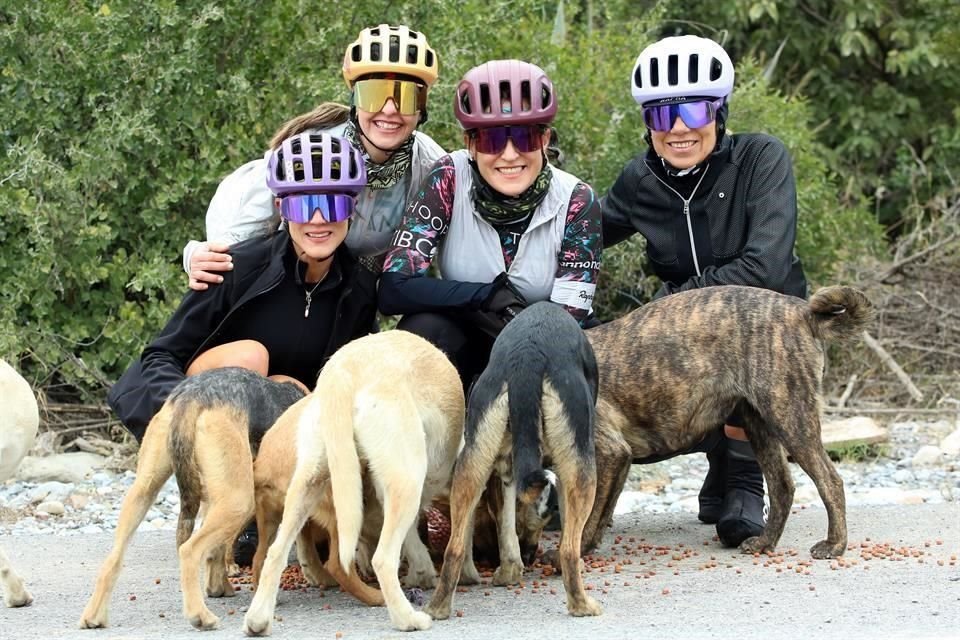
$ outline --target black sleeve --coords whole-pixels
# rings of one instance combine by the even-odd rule
[[[704,268],[700,276],[694,276],[676,287],[665,282],[661,290],[663,295],[702,287],[721,285],[740,285],[760,287],[784,293],[792,268],[797,226],[797,209],[796,186],[790,157],[785,147],[776,138],[768,137],[753,163],[753,174],[749,180],[745,208],[747,239],[740,257],[722,266],[711,266]]]
[[[602,234],[604,247],[610,247],[629,238],[637,232],[631,223],[630,219],[637,200],[635,195],[639,189],[640,179],[640,163],[644,162],[642,156],[637,156],[627,164],[607,194],[601,199],[602,219]]]
[[[381,274],[378,296],[379,311],[387,315],[394,315],[447,310],[454,308],[473,310],[479,310],[482,304],[492,293],[495,284],[452,281],[423,275],[411,275],[401,272],[385,272]]]

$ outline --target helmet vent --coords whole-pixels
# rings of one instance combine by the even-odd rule
[[[334,159],[330,164],[330,175],[326,177],[331,180],[337,180],[341,179],[342,173],[342,163],[340,159]],[[314,176],[322,176],[322,154],[316,154],[313,156],[314,164]]]
[[[637,65],[637,66],[634,72],[634,84],[639,88],[643,88],[642,73],[641,65]]]
[[[530,110],[533,106],[531,98],[531,89],[529,80],[524,80],[520,82],[521,96],[521,108],[525,110]],[[542,108],[543,104],[542,101],[538,108]]]
[[[674,54],[670,54],[667,62],[668,70],[668,85],[675,86],[679,83],[679,72],[678,68],[679,64],[678,55]]]
[[[420,35],[417,31],[408,30],[409,37],[412,39],[417,39],[421,36]]]
[[[723,66],[721,62],[715,58],[711,59],[710,78],[711,81],[716,81],[722,76]]]
[[[389,61],[394,63],[399,62],[400,58],[400,40],[399,36],[395,35],[391,35],[389,38]]]
[[[353,179],[357,179],[360,174],[360,166],[356,158],[355,154],[349,154],[349,178]]]
[[[298,159],[293,161],[293,173],[292,180],[296,182],[303,182],[305,177],[304,172],[304,165],[302,160]]]
[[[696,83],[698,80],[698,58],[698,54],[694,53],[689,56],[688,61],[688,83]]]
[[[652,86],[660,86],[659,75],[659,61],[656,57],[650,60],[650,82]]]
[[[472,113],[470,101],[468,91],[464,90],[459,92],[461,96],[459,96],[461,108],[463,112],[468,114]]]
[[[491,106],[490,89],[488,83],[482,83],[480,86],[480,110],[485,113],[491,113]]]
[[[376,28],[371,28],[369,31],[370,35],[374,36],[378,36],[380,35],[380,31],[379,27],[374,27]]]
[[[412,44],[407,46],[406,61],[409,64],[416,64],[418,56],[418,47]]]
[[[550,89],[545,82],[541,87],[541,109],[545,109],[551,104],[552,100],[552,94]]]
[[[331,149],[333,153],[338,154],[342,152],[342,147],[339,139],[335,137],[331,137]]]
[[[381,48],[380,43],[371,43],[370,50],[370,59],[375,62],[381,60]]]
[[[501,113],[509,113],[513,112],[513,104],[511,92],[511,87],[509,81],[501,81],[499,84],[499,92],[500,102],[499,109]]]
[[[298,155],[302,153],[302,148],[301,141],[299,137],[296,138],[291,141],[291,148],[294,154],[298,154]]]
[[[426,51],[425,60],[425,64],[428,68],[434,66],[435,64],[434,58],[434,54],[432,50],[428,48]]]
[[[358,44],[352,47],[351,54],[351,58],[353,62],[359,62],[362,57],[362,51],[361,46]]]

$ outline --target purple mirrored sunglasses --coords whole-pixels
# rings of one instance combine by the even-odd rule
[[[723,98],[712,100],[700,100],[676,104],[657,105],[643,107],[643,116],[645,124],[649,129],[660,132],[671,131],[678,116],[680,117],[686,126],[692,129],[700,128],[714,121],[717,112],[723,104]]]
[[[282,218],[290,222],[302,224],[308,223],[318,211],[325,222],[340,222],[348,219],[354,211],[354,196],[343,194],[294,194],[283,196],[280,201],[280,211]]]

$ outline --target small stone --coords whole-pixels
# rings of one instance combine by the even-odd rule
[[[46,501],[37,506],[36,510],[41,513],[55,516],[59,516],[65,514],[65,507],[60,501]]]

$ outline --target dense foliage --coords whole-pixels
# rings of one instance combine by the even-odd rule
[[[639,111],[629,96],[629,74],[639,49],[663,33],[681,27],[713,35],[726,28],[739,73],[729,126],[735,131],[766,131],[784,139],[794,158],[801,207],[799,251],[814,282],[829,282],[840,264],[879,247],[880,230],[870,205],[860,194],[911,189],[930,198],[943,181],[933,140],[960,155],[955,113],[942,114],[927,108],[937,92],[957,91],[954,75],[930,83],[933,54],[915,48],[888,71],[900,97],[891,102],[863,91],[876,53],[864,44],[825,44],[826,33],[802,26],[803,14],[792,2],[738,2],[728,16],[717,4],[680,2],[558,2],[554,0],[422,0],[416,3],[279,0],[263,4],[240,0],[158,0],[149,3],[49,0],[0,10],[0,270],[0,355],[21,361],[35,384],[97,399],[162,324],[187,287],[179,257],[186,240],[201,237],[206,205],[220,179],[241,163],[259,155],[274,131],[286,120],[324,100],[349,98],[340,74],[342,51],[362,27],[383,22],[406,23],[425,32],[441,56],[441,78],[432,93],[427,131],[449,150],[462,144],[450,106],[453,86],[465,70],[490,58],[517,57],[541,64],[552,76],[562,103],[557,123],[570,170],[604,193],[629,158],[644,149]],[[607,254],[598,306],[609,317],[643,300],[651,284],[645,279],[640,241],[630,241]],[[934,26],[951,2],[903,4],[917,25],[937,37],[926,40],[942,64],[953,54]],[[792,36],[768,84],[762,72],[784,32]],[[890,20],[888,12],[858,13],[855,20],[871,35],[875,20]],[[823,12],[833,21],[840,8]],[[912,146],[891,143],[903,136]]]

